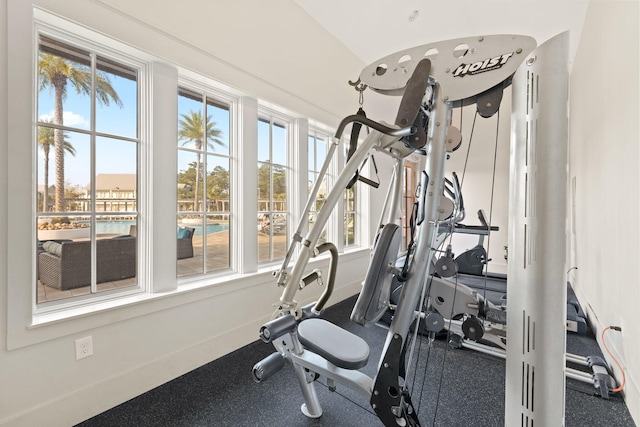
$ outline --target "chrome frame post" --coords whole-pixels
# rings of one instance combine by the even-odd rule
[[[385,354],[392,339],[397,334],[405,340],[411,324],[415,318],[415,308],[418,303],[429,269],[429,263],[433,255],[433,244],[437,231],[437,224],[439,217],[438,210],[444,183],[444,163],[446,155],[446,135],[451,109],[450,105],[442,100],[439,86],[434,86],[434,99],[436,100],[429,125],[426,162],[426,171],[429,177],[429,181],[425,201],[425,220],[419,228],[416,247],[411,267],[392,322],[388,333],[383,352]]]

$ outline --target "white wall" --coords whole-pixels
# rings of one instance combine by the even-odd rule
[[[626,402],[636,423],[640,423],[640,329],[637,321],[640,290],[638,279],[640,275],[640,219],[639,80],[639,1],[592,1],[589,6],[578,49],[571,73],[570,116],[570,175],[572,179],[570,225],[572,229],[570,263],[578,268],[570,276],[582,305],[586,308],[591,322],[599,330],[609,325],[622,326],[622,333],[607,332],[606,341],[613,353],[621,362],[627,375]]]
[[[32,220],[26,210],[20,215],[18,207],[31,206],[30,172],[23,181],[9,174],[9,156],[30,156],[28,141],[32,132],[33,39],[30,2],[19,0],[0,0],[0,149],[0,341],[0,424],[66,426],[77,423],[255,340],[260,325],[269,319],[280,293],[268,271],[216,285],[179,291],[119,308],[33,327],[29,315],[33,294],[31,278]],[[155,1],[91,1],[37,0],[34,4],[154,55],[162,61],[184,67],[242,90],[245,96],[263,99],[330,126],[357,109],[357,93],[346,83],[365,66],[323,30],[291,0],[275,2],[217,2],[215,19],[197,10],[198,2],[186,0],[159,4]],[[344,255],[339,266],[334,303],[357,292],[368,262],[368,249]],[[75,339],[92,335],[95,355],[79,361],[75,361]],[[313,286],[296,296],[300,303],[312,302],[322,289]],[[165,15],[174,16],[175,27],[163,28],[160,24]],[[7,104],[9,95],[26,101]],[[174,28],[183,32],[184,38],[179,40],[173,33]]]
[[[32,183],[17,183],[7,174],[9,138],[9,88],[32,83],[29,68],[8,75],[9,61],[31,58],[32,52],[10,52],[18,39],[31,39],[31,1],[0,0],[0,167],[0,341],[0,425],[71,425],[139,394],[256,339],[258,326],[268,318],[280,293],[267,272],[234,282],[60,323],[29,329],[25,319],[10,326],[37,337],[38,343],[8,351],[6,347],[8,308],[16,303],[15,294],[31,287],[29,282],[16,284],[9,272],[9,253],[18,242],[7,238],[19,232],[9,232],[8,201],[16,189]],[[595,326],[622,325],[624,333],[607,335],[607,340],[627,371],[627,402],[636,422],[640,422],[640,342],[637,321],[640,231],[638,226],[640,187],[638,130],[638,1],[591,2],[571,77],[571,178],[575,177],[572,264],[579,267],[570,277]],[[364,65],[327,34],[291,0],[264,3],[248,1],[216,2],[217,18],[198,13],[196,0],[159,4],[155,1],[103,0],[88,1],[36,0],[35,4],[162,58],[243,90],[248,96],[266,99],[328,125],[336,125],[341,118],[357,109],[357,94],[345,83],[358,75]],[[482,148],[472,147],[472,160],[484,163],[485,169],[470,164],[465,181],[468,223],[475,223],[475,210],[482,208],[489,214],[490,171],[485,168],[493,160],[494,126],[486,120],[475,136]],[[492,241],[490,254],[500,271],[507,225],[506,203],[508,168],[508,114],[502,114],[493,222],[505,235]],[[369,256],[364,252],[343,257],[339,269],[337,300],[353,294],[358,288]],[[92,334],[96,355],[80,361],[74,359],[74,339]],[[460,171],[465,145],[447,163],[448,170]],[[10,127],[32,127],[28,113]],[[379,189],[366,202],[370,208],[378,208]],[[464,140],[468,142],[471,114],[465,113]],[[13,103],[10,110],[29,111],[30,104]],[[315,289],[300,294],[301,302],[313,300]],[[167,15],[175,17],[175,26],[162,26]],[[364,214],[375,223],[379,215],[374,209]],[[368,116],[378,119],[375,108]],[[511,95],[505,92],[504,102],[508,103]],[[174,36],[180,30],[183,40]],[[21,231],[30,236],[31,228]],[[28,89],[24,99],[32,98]]]

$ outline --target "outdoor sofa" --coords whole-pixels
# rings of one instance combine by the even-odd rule
[[[38,272],[39,280],[45,285],[62,290],[67,290],[90,285],[91,281],[91,241],[52,242],[43,242],[43,249],[38,256]],[[135,236],[119,236],[111,238],[96,240],[97,260],[96,271],[98,283],[120,280],[136,276],[136,256],[137,248]]]

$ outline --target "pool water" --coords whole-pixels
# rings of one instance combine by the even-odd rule
[[[96,233],[112,233],[125,235],[129,234],[130,225],[135,225],[136,221],[98,221],[96,224]],[[226,224],[217,224],[207,224],[206,229],[207,234],[211,234],[228,230],[230,225]],[[196,236],[201,236],[203,229],[202,225],[189,224],[188,226],[195,229],[194,234]]]

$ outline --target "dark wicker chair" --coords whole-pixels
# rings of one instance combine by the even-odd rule
[[[38,270],[39,280],[45,285],[62,290],[67,290],[89,285],[91,281],[91,241],[86,241],[62,243],[59,256],[47,251],[40,252],[38,256]],[[111,239],[101,239],[96,241],[97,260],[96,271],[98,283],[120,280],[136,276],[137,258],[136,254],[137,250],[136,240],[135,236],[119,236]]]
[[[194,255],[192,240],[195,230],[196,229],[189,227],[184,227],[189,233],[188,237],[177,238],[177,259],[192,258]],[[133,236],[137,236],[137,229],[136,225],[131,225],[129,229],[129,234]]]
[[[184,227],[188,232],[188,237],[177,238],[177,259],[190,258],[194,256],[193,246],[192,241],[195,229],[190,227]]]

